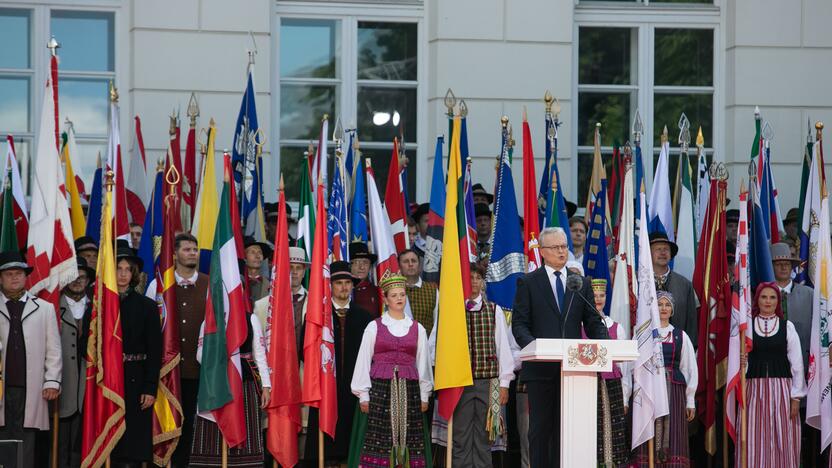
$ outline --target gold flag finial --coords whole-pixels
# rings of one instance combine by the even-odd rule
[[[816,140],[821,142],[822,138],[822,132],[824,127],[824,123],[822,121],[818,121],[815,123],[816,135]]]
[[[696,140],[696,144],[699,148],[704,146],[704,138],[703,131],[701,126],[699,126],[698,132]]]
[[[110,101],[116,103],[114,102],[118,102],[119,95],[118,94],[116,87],[114,86],[114,82],[110,79],[109,86],[109,91]]]
[[[554,102],[554,98],[550,91],[547,89],[544,94],[544,101],[545,105],[546,113],[551,113],[552,111],[552,106]]]
[[[662,132],[661,137],[661,142],[663,143],[667,141],[668,141],[668,130],[666,125],[665,125]]]
[[[462,118],[466,118],[468,114],[468,108],[466,103],[464,99],[459,100],[459,111],[460,115]]]
[[[196,97],[195,92],[192,92],[190,97],[188,106],[187,110],[187,114],[190,119],[190,127],[195,129],[196,125],[196,119],[200,114],[198,102]]]
[[[453,110],[456,105],[457,101],[456,97],[453,92],[449,87],[444,98],[444,103],[447,109],[447,115],[451,118],[454,114]]]
[[[507,116],[503,115],[500,120],[501,122],[501,126],[504,128],[506,128],[509,122],[509,118]]]

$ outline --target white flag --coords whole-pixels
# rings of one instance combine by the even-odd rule
[[[633,296],[637,295],[635,263],[634,230],[634,211],[633,168],[629,164],[625,171],[622,196],[621,222],[619,229],[618,249],[615,259],[615,271],[612,292],[610,318],[619,323],[624,332],[624,336],[618,338],[629,339],[631,331],[630,305],[631,291]]]
[[[667,415],[669,411],[667,388],[661,341],[659,335],[660,322],[648,234],[646,220],[645,195],[643,191],[640,195],[641,218],[639,223],[638,304],[634,337],[638,342],[639,356],[634,364],[633,378],[632,449],[636,448],[654,437],[654,419]]]
[[[663,139],[658,163],[654,175],[653,185],[651,189],[649,205],[649,214],[647,219],[650,223],[650,227],[649,232],[663,231],[671,242],[675,242],[675,236],[673,219],[672,202],[669,183],[669,142],[665,139]]]

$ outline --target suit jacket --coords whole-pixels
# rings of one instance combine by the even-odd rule
[[[60,302],[60,315],[61,325],[60,330],[62,354],[62,377],[61,394],[59,400],[60,414],[61,418],[69,417],[81,411],[84,399],[86,376],[86,348],[92,304],[91,299],[87,304],[84,316],[79,320],[75,319],[66,302],[66,296],[61,295]]]
[[[54,307],[49,303],[26,292],[26,301],[22,315],[22,325],[26,348],[26,398],[23,427],[49,430],[49,414],[47,401],[42,397],[42,391],[49,388],[61,389],[62,368],[61,341]],[[5,298],[0,294],[0,343],[7,343],[10,327],[10,315],[7,308]],[[0,426],[5,426],[5,398],[0,398]],[[7,346],[2,347],[2,368],[6,369],[6,356]]]
[[[512,317],[512,331],[518,344],[522,348],[538,338],[558,339],[562,338],[581,339],[581,324],[588,337],[595,339],[608,339],[607,329],[594,307],[590,307],[593,297],[590,280],[582,277],[582,287],[579,293],[574,293],[566,288],[564,299],[564,311],[559,308],[545,268],[542,267],[518,279]],[[560,363],[523,362],[520,377],[524,381],[556,379],[560,377]],[[585,301],[578,297],[573,297],[577,294],[582,295]],[[570,271],[569,276],[574,276]]]
[[[682,329],[689,337],[695,349],[698,345],[698,339],[699,323],[698,319],[700,303],[693,288],[691,281],[675,272],[670,270],[663,289],[672,294],[674,299],[674,308],[670,323],[676,328]]]
[[[785,312],[789,321],[794,325],[800,340],[801,349],[804,359],[804,369],[808,370],[808,362],[812,324],[813,289],[807,286],[801,284],[793,283],[791,291],[786,296]]]

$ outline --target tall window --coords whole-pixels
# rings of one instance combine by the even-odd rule
[[[280,152],[281,170],[286,180],[287,199],[297,200],[303,157],[310,141],[318,139],[322,115],[326,113],[330,119],[330,141],[335,120],[340,117],[343,128],[357,128],[362,156],[370,158],[380,190],[384,190],[394,136],[404,140],[408,166],[408,191],[411,197],[415,193],[417,134],[417,113],[418,25],[414,22],[366,21],[356,17],[329,19],[282,17],[280,21]],[[330,145],[330,166],[333,160],[333,149]]]
[[[59,105],[61,130],[67,117],[73,122],[77,137],[79,155],[73,155],[74,170],[84,181],[90,180],[95,168],[97,152],[105,153],[108,125],[108,83],[115,78],[115,14],[111,12],[51,9],[42,6],[29,9],[14,9],[0,8],[0,43],[7,45],[0,48],[0,136],[13,135],[18,158],[21,166],[24,188],[27,192],[33,144],[44,86],[49,73],[48,52],[44,38],[54,35],[61,45],[59,51]]]
[[[662,22],[626,25],[605,24],[604,20],[578,26],[577,116],[578,192],[579,207],[586,199],[592,167],[594,129],[597,122],[601,123],[601,140],[602,154],[609,171],[613,145],[632,140],[632,127],[637,109],[645,125],[645,133],[642,137],[642,150],[646,158],[653,156],[652,161],[644,160],[645,165],[656,164],[661,145],[660,141],[663,127],[667,126],[672,155],[678,154],[679,118],[684,112],[691,124],[690,156],[695,165],[697,128],[702,127],[708,159],[712,157],[715,136],[714,119],[715,27],[701,24],[685,25],[683,20],[666,25]],[[678,158],[670,157],[670,185],[675,183]],[[582,12],[582,16],[592,18],[591,14]]]

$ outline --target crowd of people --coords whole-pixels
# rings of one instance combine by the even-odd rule
[[[329,266],[338,406],[336,434],[318,446],[318,410],[304,407],[299,441],[301,464],[315,467],[321,449],[327,466],[444,466],[449,439],[454,466],[486,467],[491,466],[552,467],[558,464],[560,449],[560,364],[520,362],[519,351],[537,338],[628,339],[633,333],[605,315],[606,280],[583,278],[582,260],[586,249],[588,225],[569,203],[569,231],[548,227],[540,233],[539,246],[544,266],[520,278],[511,311],[490,302],[484,290],[490,247],[493,196],[477,184],[475,189],[478,261],[471,263],[471,292],[464,305],[473,384],[465,388],[453,413],[453,425],[439,415],[432,387],[439,305],[439,285],[423,280],[422,269],[428,223],[428,204],[413,206],[408,224],[410,248],[398,253],[399,271],[373,275],[376,256],[368,245],[357,241],[349,245],[349,261],[335,261]],[[3,391],[0,403],[0,440],[22,440],[24,466],[44,466],[52,444],[41,432],[50,430],[51,400],[59,401],[58,465],[79,467],[87,340],[99,246],[93,238],[81,237],[75,241],[79,276],[61,291],[58,327],[52,305],[26,292],[26,276],[33,270],[19,252],[0,253],[0,343],[2,347]],[[785,218],[785,243],[770,245],[775,282],[759,284],[753,299],[753,350],[746,356],[748,387],[748,466],[799,466],[802,443],[814,434],[802,423],[811,325],[812,288],[793,282],[797,261],[796,211]],[[681,467],[697,463],[695,392],[698,384],[697,353],[699,301],[690,280],[671,269],[678,247],[665,235],[657,233],[649,235],[661,325],[659,331],[666,371],[669,414],[655,421],[654,458],[656,466]],[[114,467],[153,463],[152,409],[157,393],[162,348],[156,288],[142,273],[142,261],[135,252],[142,227],[133,225],[131,243],[120,240],[116,252],[116,272],[123,336],[126,431],[111,456]],[[183,430],[170,464],[176,467],[220,466],[222,436],[215,422],[197,416],[201,351],[200,335],[210,280],[199,269],[198,239],[186,232],[176,235],[174,248],[176,301],[181,342],[180,379]],[[264,408],[268,405],[272,381],[265,357],[274,243],[293,239],[274,239],[278,207],[266,204],[267,242],[246,238],[244,275],[252,312],[247,320],[248,338],[241,348],[247,442],[228,451],[229,466],[271,466],[272,458],[265,446]],[[626,363],[616,363],[611,372],[601,373],[598,384],[597,458],[599,466],[648,466],[648,444],[632,449],[629,410],[632,406],[632,368]],[[288,249],[296,347],[301,361],[308,299],[304,281],[310,264],[305,249],[293,246]],[[728,210],[728,255],[733,256],[739,212]],[[565,288],[570,277],[580,278],[579,289]],[[0,462],[13,463],[7,450],[0,453]]]

